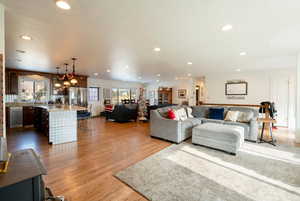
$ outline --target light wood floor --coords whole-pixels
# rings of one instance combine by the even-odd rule
[[[81,127],[78,131],[79,139],[77,143],[69,143],[61,145],[48,145],[47,138],[40,133],[36,133],[32,128],[23,129],[9,129],[7,134],[8,140],[8,148],[10,152],[21,149],[32,148],[36,150],[41,156],[48,170],[48,174],[45,178],[46,185],[50,187],[56,195],[64,195],[70,201],[136,201],[147,200],[114,177],[113,174],[161,150],[170,145],[170,143],[149,137],[149,123],[126,123],[122,124],[110,122],[106,122],[103,118],[94,118],[82,122]],[[293,142],[293,133],[285,129],[279,129],[274,131],[279,143],[294,146],[300,146],[300,145]]]

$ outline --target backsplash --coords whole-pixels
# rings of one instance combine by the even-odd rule
[[[21,103],[25,101],[20,101],[20,99],[18,95],[12,94],[6,94],[5,97],[5,103]],[[50,99],[46,102],[51,101],[55,102],[58,99],[60,98],[62,101],[62,103],[66,103],[65,102],[66,97],[63,95],[52,95],[48,98]]]

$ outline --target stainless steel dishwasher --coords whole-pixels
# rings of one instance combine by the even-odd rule
[[[10,128],[22,127],[23,125],[23,108],[21,107],[10,107]]]

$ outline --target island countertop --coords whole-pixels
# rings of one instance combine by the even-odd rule
[[[49,112],[64,111],[82,111],[87,110],[87,108],[79,106],[65,105],[38,105],[40,106],[35,106],[33,107],[38,107],[44,109],[45,109]]]

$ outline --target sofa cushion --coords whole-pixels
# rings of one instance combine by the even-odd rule
[[[181,109],[174,110],[176,117],[176,119],[183,121],[187,119],[188,118],[187,115],[186,110],[183,108],[179,108]]]
[[[233,111],[248,112],[252,112],[253,114],[253,118],[251,119],[256,119],[258,117],[259,113],[258,114],[258,109],[246,107],[229,107],[228,109],[229,111]]]
[[[183,120],[184,123],[188,122],[193,126],[194,126],[198,125],[202,123],[202,120],[201,119],[193,118],[187,118],[184,122]]]
[[[210,108],[209,111],[209,118],[212,119],[223,120],[224,118],[224,108]]]
[[[169,109],[168,114],[168,118],[174,120],[176,119],[176,115],[174,111],[175,110]]]
[[[189,118],[193,118],[194,116],[192,114],[192,108],[188,107],[186,107],[186,111],[188,119]]]
[[[237,119],[238,122],[247,123],[248,123],[253,119],[254,115],[255,114],[251,111],[246,111],[244,112],[239,112],[239,115]]]
[[[159,108],[157,110],[162,117],[167,118],[168,118],[168,113],[169,109],[171,109],[176,110],[182,108],[181,106],[173,105],[175,106],[170,106]]]
[[[186,138],[191,137],[192,133],[192,129],[196,126],[201,124],[202,123],[200,119],[193,118],[189,118],[183,121],[181,121],[181,132],[182,136],[186,139]]]
[[[238,119],[240,112],[238,111],[228,111],[226,114],[225,119],[223,120],[227,121],[231,121],[236,122]]]
[[[200,118],[203,123],[214,123],[223,124],[224,122],[224,120],[209,119],[204,118]]]
[[[209,107],[205,106],[196,106],[192,107],[192,115],[197,118],[208,118],[209,112]]]
[[[228,121],[224,121],[224,124],[229,125],[231,125],[240,126],[244,128],[244,132],[245,134],[249,133],[250,129],[250,125],[246,123],[234,122]]]

